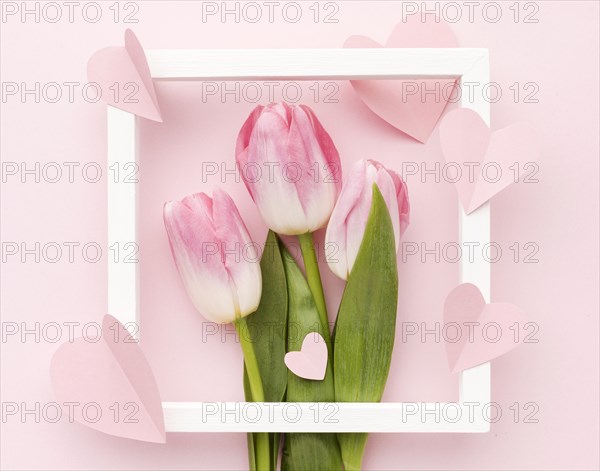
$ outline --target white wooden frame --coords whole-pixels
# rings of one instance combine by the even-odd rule
[[[487,363],[461,372],[458,403],[304,403],[300,404],[238,403],[195,403],[163,402],[166,430],[170,432],[476,432],[489,432],[489,419],[486,415],[491,399],[491,365]],[[210,50],[145,50],[152,77],[156,80],[278,80],[372,79],[460,77],[463,82],[489,83],[489,62],[487,49],[380,49]],[[117,263],[110,258],[108,270],[108,312],[124,323],[139,321],[139,296],[138,267],[136,263]],[[108,239],[110,245],[136,242],[136,185],[110,181],[108,191]],[[109,106],[108,111],[108,165],[137,162],[136,116]],[[490,206],[486,204],[468,216],[458,204],[461,241],[478,242],[483,246],[490,241]],[[460,281],[475,283],[489,302],[490,294],[490,264],[480,256],[470,260],[463,258],[460,263]],[[489,104],[481,95],[469,102],[463,93],[460,106],[475,109],[489,126],[490,117]]]

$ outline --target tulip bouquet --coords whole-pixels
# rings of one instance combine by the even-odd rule
[[[244,387],[246,400],[258,402],[377,402],[381,400],[388,374],[394,341],[398,291],[397,252],[400,238],[409,223],[409,204],[406,186],[398,175],[375,161],[362,160],[355,163],[343,187],[339,154],[330,136],[308,106],[280,103],[256,107],[240,130],[235,151],[237,164],[249,192],[270,230],[261,257],[232,199],[223,190],[216,190],[211,197],[201,193],[164,205],[164,220],[174,260],[190,298],[197,310],[209,320],[220,323],[235,323],[244,357]],[[284,436],[281,470],[345,470],[360,469],[367,438],[366,434],[295,433]],[[313,332],[319,333],[327,345],[328,359],[324,377],[320,380],[302,378],[289,371],[283,361],[286,352],[300,351],[304,337]],[[346,285],[332,335],[312,233],[326,226],[326,244],[337,248],[326,257],[329,267]],[[281,438],[278,434],[255,433],[248,435],[249,464],[251,470],[276,470]],[[304,274],[281,240],[281,235],[298,237],[304,265]]]

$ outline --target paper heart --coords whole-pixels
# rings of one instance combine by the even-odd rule
[[[496,131],[492,132],[479,115],[473,110],[462,108],[451,111],[447,114],[440,125],[440,144],[446,161],[456,163],[461,170],[462,174],[455,183],[463,209],[469,214],[512,183],[518,175],[525,173],[527,163],[536,161],[540,155],[533,130],[527,124],[517,123]]]
[[[323,380],[325,376],[328,358],[328,353],[327,346],[322,336],[316,332],[312,332],[305,337],[300,351],[289,352],[284,356],[284,361],[289,370],[297,376],[305,379],[314,380]]]
[[[85,338],[79,338],[61,345],[52,358],[50,370],[52,384],[59,404],[64,405],[70,403],[79,404],[69,411],[69,417],[89,427],[110,435],[150,442],[165,443],[165,432],[162,405],[156,382],[149,365],[141,349],[125,328],[113,316],[105,315],[102,325],[102,337],[97,341]]]
[[[144,51],[138,39],[131,30],[127,29],[125,33],[125,47],[110,47],[99,50],[88,60],[88,79],[98,84],[102,91],[102,98],[109,105],[151,120],[162,122],[161,114],[149,68]]]
[[[352,86],[364,103],[376,114],[393,126],[410,136],[423,143],[427,141],[454,92],[458,78],[452,79],[369,80],[351,81]],[[450,48],[457,47],[457,40],[449,26],[442,19],[437,22],[433,19],[422,22],[418,15],[410,15],[406,21],[397,25],[384,46],[365,36],[351,36],[344,44],[344,48]]]
[[[519,307],[508,303],[495,303],[487,304],[478,288],[474,284],[466,283],[455,287],[447,297],[444,306],[444,339],[449,366],[453,373],[460,371],[485,363],[506,353],[514,348],[523,340],[517,329],[523,329],[527,319]]]

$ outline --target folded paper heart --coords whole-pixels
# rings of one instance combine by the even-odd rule
[[[455,373],[485,363],[506,353],[516,347],[522,340],[518,329],[523,329],[528,320],[520,308],[512,304],[506,303],[495,303],[487,304],[478,288],[474,284],[466,283],[455,287],[446,298],[444,309],[444,339],[450,370]]]
[[[351,81],[353,87],[361,99],[373,112],[393,126],[410,136],[423,143],[427,141],[454,92],[457,79],[440,79],[372,80]],[[450,27],[441,19],[427,17],[427,22],[422,22],[419,15],[411,15],[403,22],[397,25],[384,46],[365,36],[352,36],[345,41],[344,48],[457,48],[457,41]]]
[[[109,105],[151,120],[162,122],[161,114],[150,71],[143,49],[135,34],[129,28],[125,32],[125,47],[110,47],[102,49],[93,54],[88,63],[88,79],[100,86],[103,100]]]
[[[52,384],[59,404],[79,404],[72,408],[69,417],[86,426],[110,435],[150,442],[165,443],[165,432],[162,405],[156,382],[147,360],[136,341],[123,326],[113,316],[107,315],[103,318],[101,339],[78,338],[73,341],[62,344],[52,358],[50,370]]]
[[[525,173],[530,165],[538,159],[539,151],[533,130],[527,124],[517,123],[493,132],[476,112],[465,108],[450,111],[440,123],[440,143],[446,162],[454,164],[457,169],[455,183],[461,204],[468,215],[517,179],[520,173]]]
[[[289,352],[284,356],[284,361],[289,370],[297,376],[305,379],[314,380],[323,380],[325,376],[328,358],[328,353],[327,346],[322,336],[316,332],[312,332],[305,337],[302,344],[301,351]]]

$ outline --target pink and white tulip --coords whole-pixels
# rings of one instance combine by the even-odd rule
[[[219,323],[229,323],[253,312],[257,309],[261,298],[262,282],[257,246],[253,243],[235,204],[228,194],[221,190],[215,190],[212,199],[202,192],[185,198],[181,201],[170,202],[164,205],[164,221],[174,259],[187,292],[196,309],[208,320]]]
[[[348,178],[342,189],[339,199],[334,209],[327,228],[325,240],[327,247],[336,247],[336,250],[328,250],[327,261],[330,268],[337,276],[343,279],[347,279],[351,271],[357,256],[364,234],[371,206],[372,198],[373,184],[377,184],[387,205],[392,222],[397,250],[398,251],[400,238],[408,226],[409,222],[409,201],[406,185],[398,174],[374,160],[360,160],[354,165]]]
[[[275,232],[287,235],[296,235],[312,232],[324,226],[329,219],[341,187],[341,166],[338,152],[331,138],[310,108],[304,105],[289,105],[283,102],[266,106],[260,105],[254,109],[240,130],[236,148],[236,160],[246,186],[266,223]]]

